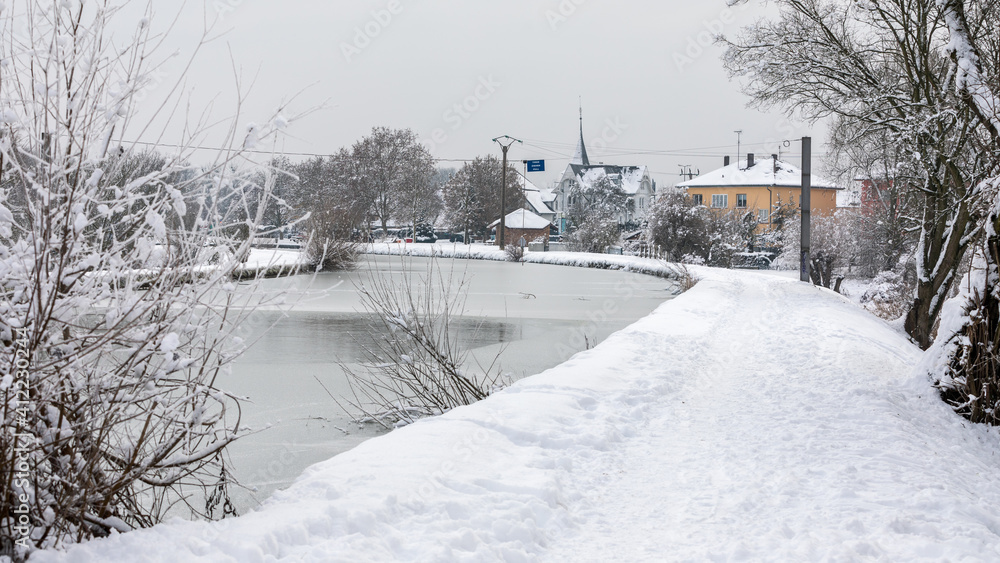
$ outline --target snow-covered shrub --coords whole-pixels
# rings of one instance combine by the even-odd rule
[[[170,510],[210,515],[225,498],[206,494],[207,487],[224,491],[229,480],[221,452],[241,434],[238,399],[215,386],[216,377],[244,348],[234,331],[262,297],[236,287],[231,278],[250,242],[227,235],[240,229],[254,231],[268,202],[271,185],[252,186],[236,171],[244,135],[227,140],[233,148],[202,169],[186,164],[183,149],[170,156],[152,156],[128,143],[147,124],[131,122],[133,107],[151,75],[143,65],[160,39],[143,17],[124,43],[105,30],[122,12],[79,3],[31,1],[0,11],[1,102],[11,108],[0,129],[0,400],[0,475],[0,558],[24,559],[31,551],[155,524]],[[267,139],[268,127],[255,127],[255,139]],[[205,255],[211,246],[228,250],[212,253],[215,264]]]
[[[523,261],[525,252],[525,248],[515,244],[507,244],[504,250],[507,260],[513,262],[519,262]]]
[[[985,240],[976,248],[970,269],[959,285],[959,293],[947,301],[943,309],[937,338],[926,354],[923,366],[936,381],[944,399],[969,420],[1000,426],[1000,193],[995,197],[987,216]],[[1000,179],[993,181],[993,189],[1000,187]]]
[[[584,220],[576,225],[567,238],[568,245],[572,251],[581,252],[604,252],[607,247],[617,245],[621,236],[617,220],[611,213],[593,213]]]
[[[703,264],[710,251],[709,221],[707,209],[703,206],[695,205],[684,191],[674,188],[665,188],[659,194],[647,217],[647,237],[662,250],[664,259],[674,262],[685,260],[699,259]]]
[[[325,271],[346,270],[354,267],[360,252],[358,245],[348,240],[323,238],[315,234],[308,241],[305,248],[306,256],[306,262],[317,271]]]
[[[488,366],[467,367],[467,351],[462,350],[454,338],[452,323],[464,313],[467,290],[464,278],[457,277],[454,270],[442,271],[434,258],[429,261],[426,272],[422,274],[407,269],[405,258],[400,257],[402,280],[392,272],[371,271],[368,278],[358,289],[368,319],[370,333],[384,335],[374,347],[364,347],[365,361],[361,370],[343,364],[353,395],[345,399],[347,413],[356,417],[360,411],[363,420],[372,421],[388,428],[409,424],[419,418],[441,414],[457,407],[479,401],[505,385],[498,366],[499,353]]]
[[[959,295],[949,301],[943,310],[939,336],[924,360],[944,399],[960,414],[972,421],[1000,425],[1000,302],[996,289],[996,268],[987,266],[981,258],[962,282]],[[991,284],[987,282],[986,269],[991,270],[994,278]]]
[[[906,314],[911,302],[912,287],[908,287],[903,275],[892,271],[886,271],[878,274],[865,289],[860,298],[860,302],[865,309],[886,320],[896,320]]]
[[[311,235],[304,246],[307,263],[316,271],[328,271],[350,269],[356,264],[360,250],[358,244],[350,240],[352,229],[350,223],[343,220],[343,215],[340,210],[334,207],[317,207],[305,222],[305,227]]]

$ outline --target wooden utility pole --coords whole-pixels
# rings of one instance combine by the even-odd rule
[[[810,282],[810,262],[811,192],[811,137],[802,137],[802,170],[800,203],[801,225],[801,247],[800,280],[804,282]]]
[[[504,250],[505,222],[505,199],[507,168],[507,155],[509,147],[515,142],[520,143],[524,141],[506,135],[492,139],[501,146],[503,155],[502,166],[501,202],[500,213],[500,222],[497,236],[500,250]]]

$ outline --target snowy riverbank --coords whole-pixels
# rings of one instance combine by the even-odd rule
[[[902,335],[834,293],[775,276],[697,268],[701,283],[598,346],[477,404],[394,431],[308,469],[293,486],[274,495],[260,510],[232,520],[210,523],[176,521],[55,552],[38,553],[31,561],[487,561],[858,560],[997,560],[1000,556],[1000,479],[997,431],[968,424],[948,410],[925,379],[912,374],[920,353]],[[630,269],[652,267],[629,257],[603,257]],[[564,261],[554,253],[536,253],[530,259]],[[576,255],[576,262],[598,258]]]
[[[525,252],[523,262],[608,269],[636,272],[661,277],[676,278],[680,270],[677,266],[660,260],[619,255],[573,252]],[[369,254],[435,257],[501,261],[507,261],[507,255],[496,246],[480,244],[439,243],[435,244],[405,243],[375,243],[365,247],[364,252]]]

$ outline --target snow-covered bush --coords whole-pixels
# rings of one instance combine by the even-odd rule
[[[736,211],[721,214],[695,202],[682,189],[666,188],[660,192],[647,217],[647,237],[660,248],[665,259],[676,262],[701,263],[719,267],[731,267],[737,254],[746,251],[753,243],[757,221],[750,215]]]
[[[665,188],[659,194],[647,217],[647,237],[662,250],[664,258],[675,263],[685,259],[690,263],[699,263],[690,261],[698,258],[703,264],[709,254],[710,246],[708,211],[704,206],[697,205],[681,190],[674,188]]]
[[[1000,338],[1000,297],[997,292],[998,272],[996,265],[1000,263],[1000,247],[994,234],[990,250],[993,255],[990,263],[981,252],[977,252],[972,268],[960,284],[958,295],[947,302],[943,310],[938,339],[926,354],[925,365],[941,391],[943,397],[956,411],[972,421],[1000,425]]]
[[[305,227],[311,236],[305,244],[306,262],[317,271],[325,271],[349,269],[355,265],[360,251],[357,243],[350,240],[353,229],[347,211],[338,206],[337,202],[330,202],[326,204],[315,204],[311,214],[305,222]]]
[[[578,252],[592,252],[603,253],[607,247],[617,245],[621,237],[619,226],[615,216],[607,212],[595,212],[574,226],[568,236],[567,241],[571,250]]]
[[[860,298],[860,302],[865,309],[886,320],[896,320],[905,315],[909,307],[913,288],[907,284],[904,275],[891,271],[886,271],[878,274],[865,289]]]
[[[504,250],[507,260],[513,262],[519,262],[523,261],[525,252],[525,248],[517,244],[507,244]]]
[[[361,370],[343,365],[352,389],[352,397],[344,398],[347,413],[356,417],[360,411],[363,420],[375,422],[388,428],[408,424],[419,418],[441,414],[457,407],[479,401],[505,385],[498,366],[499,352],[488,366],[467,367],[468,353],[460,348],[454,337],[452,323],[463,315],[465,309],[466,283],[454,270],[442,271],[436,259],[430,260],[424,274],[408,270],[404,258],[400,257],[402,281],[393,272],[383,273],[372,270],[368,278],[358,289],[362,304],[368,317],[370,333],[384,335],[375,346],[364,346],[365,359]]]
[[[184,148],[169,156],[151,155],[126,142],[149,124],[132,122],[134,106],[150,78],[151,47],[160,41],[147,18],[137,19],[128,40],[117,41],[107,29],[123,12],[90,2],[31,2],[0,9],[0,102],[4,117],[0,126],[0,328],[0,475],[0,558],[22,559],[31,551],[151,525],[186,506],[200,516],[225,511],[225,494],[207,495],[207,487],[224,491],[230,480],[222,458],[223,449],[241,435],[238,399],[215,387],[216,377],[244,348],[233,331],[262,297],[235,287],[231,277],[249,249],[249,241],[226,235],[240,230],[254,232],[269,199],[271,185],[253,186],[236,171],[244,135],[226,141],[234,148],[203,169],[186,164]],[[253,126],[254,140],[265,139],[270,128]]]

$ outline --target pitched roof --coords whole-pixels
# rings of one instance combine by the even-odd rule
[[[801,187],[801,170],[797,167],[786,162],[769,158],[757,160],[752,167],[746,168],[746,160],[720,168],[697,177],[691,180],[677,184],[677,188],[720,187],[749,187],[762,186],[793,187],[797,188]],[[813,174],[810,179],[812,188],[831,189],[841,189],[832,182]]]
[[[624,192],[631,195],[637,193],[641,187],[642,180],[646,174],[646,166],[596,165],[587,166],[571,164],[571,169],[582,185],[590,185],[602,177],[607,176],[619,181]]]
[[[546,204],[554,200],[554,196],[546,201],[546,194],[529,180],[522,174],[518,171],[518,180],[522,188],[527,201],[535,213],[542,214],[554,214],[554,211]]]
[[[536,230],[546,228],[551,224],[549,220],[545,219],[526,209],[518,209],[506,215],[504,219],[505,228],[512,229]],[[489,225],[491,228],[499,225],[499,219]]]

